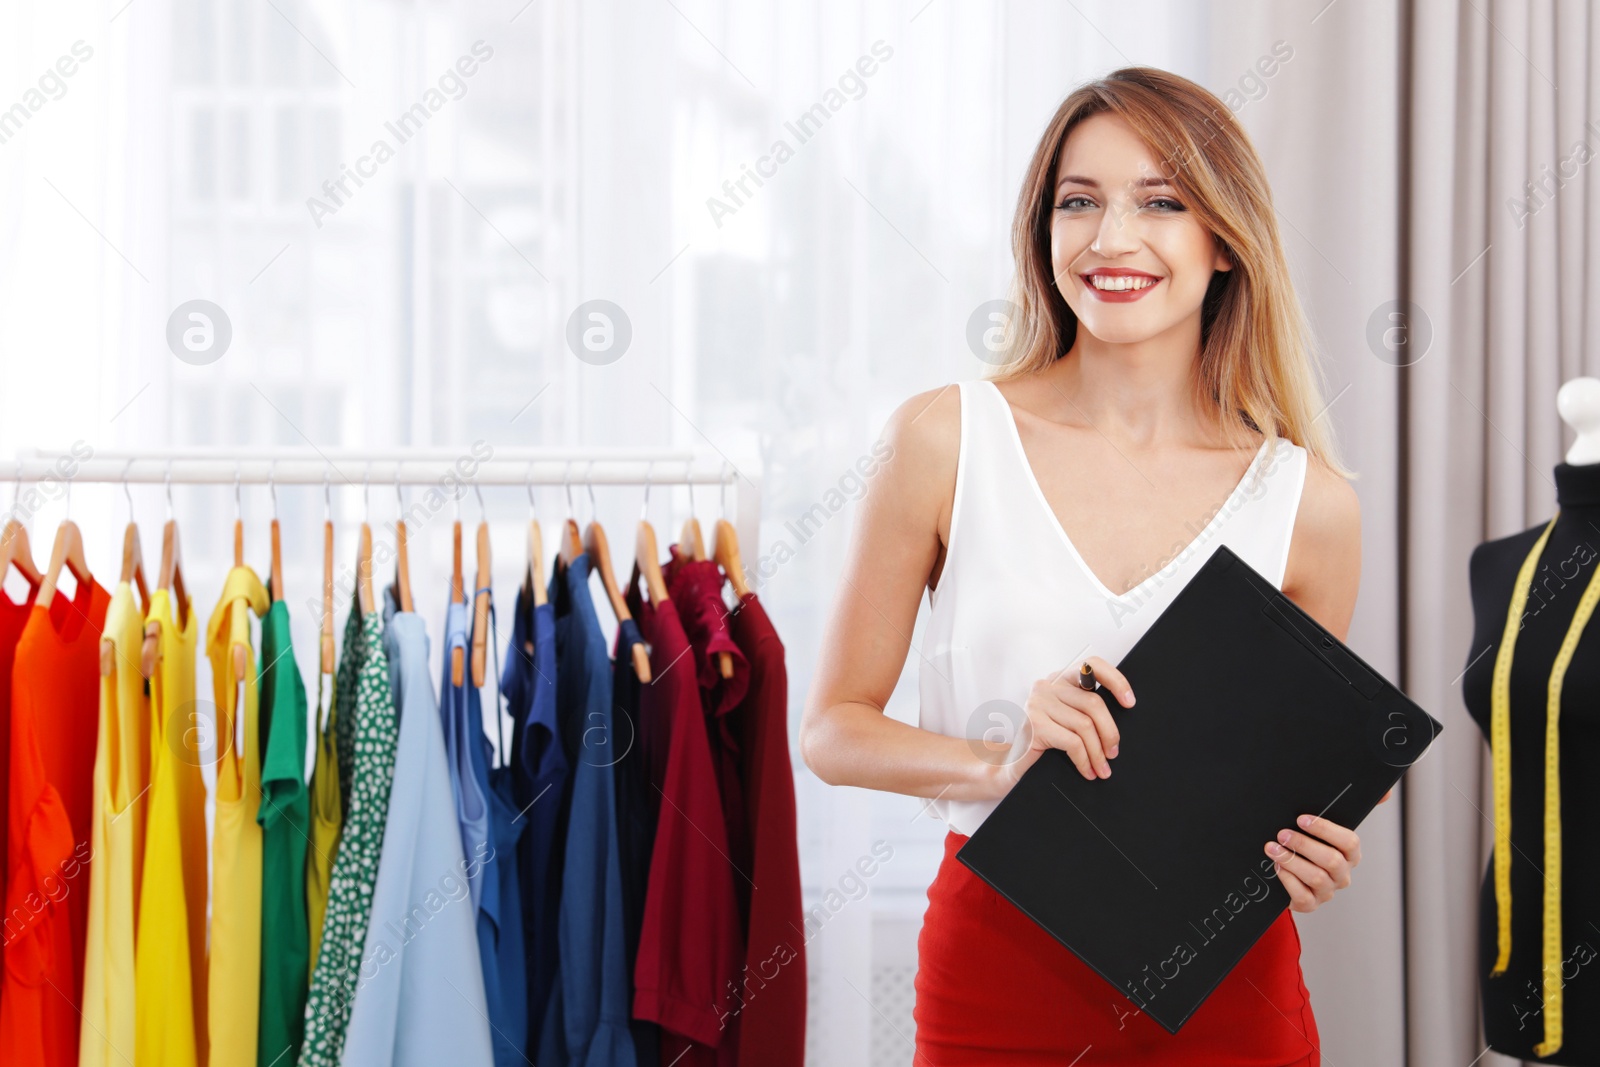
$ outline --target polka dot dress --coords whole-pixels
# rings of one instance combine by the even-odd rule
[[[383,618],[376,610],[365,615],[353,610],[345,634],[343,658],[339,665],[337,698],[340,709],[354,708],[354,715],[339,715],[338,757],[346,817],[334,862],[320,948],[305,1011],[305,1040],[299,1060],[300,1067],[337,1067],[358,982],[391,791],[398,730],[387,659],[383,647]]]

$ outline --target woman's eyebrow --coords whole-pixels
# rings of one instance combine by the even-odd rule
[[[1100,184],[1092,178],[1075,175],[1064,175],[1058,183],[1058,188],[1070,184],[1081,185],[1096,189],[1100,189]],[[1160,187],[1171,188],[1171,184],[1167,179],[1159,177],[1149,177],[1129,182],[1130,186],[1136,188],[1156,188]]]

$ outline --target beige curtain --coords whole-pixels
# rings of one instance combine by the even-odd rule
[[[1294,53],[1237,110],[1266,159],[1298,287],[1323,347],[1334,421],[1363,504],[1363,578],[1351,642],[1445,724],[1445,732],[1392,800],[1362,826],[1363,860],[1354,885],[1330,907],[1298,920],[1327,1065],[1510,1065],[1482,1042],[1477,991],[1477,900],[1492,833],[1487,747],[1462,702],[1459,678],[1469,658],[1472,623],[1466,565],[1474,546],[1545,521],[1554,509],[1551,471],[1571,441],[1553,406],[1561,382],[1595,370],[1597,320],[1585,315],[1600,286],[1600,247],[1588,240],[1587,206],[1600,202],[1597,169],[1579,162],[1600,153],[1600,112],[1588,65],[1600,42],[1600,18],[1582,0],[1412,0],[1397,7],[1377,0],[1309,0],[1289,5],[1225,2],[1214,5],[1210,87],[1220,92],[1281,39]]]
[[[1586,213],[1600,190],[1594,168],[1577,163],[1600,151],[1600,137],[1585,127],[1600,116],[1588,71],[1600,24],[1587,2],[1415,0],[1407,11],[1406,94],[1401,100],[1410,133],[1405,159],[1404,275],[1408,296],[1434,320],[1435,354],[1416,365],[1402,392],[1406,521],[1400,529],[1404,594],[1404,658],[1408,687],[1455,729],[1436,759],[1416,770],[1406,811],[1409,1044],[1412,1065],[1467,1063],[1484,1049],[1477,1014],[1476,902],[1492,831],[1487,748],[1463,707],[1458,679],[1471,653],[1466,561],[1474,545],[1546,521],[1555,508],[1551,470],[1572,440],[1554,407],[1561,382],[1594,371],[1594,322],[1585,314],[1600,278]],[[1516,1062],[1491,1052],[1479,1062],[1498,1065]]]

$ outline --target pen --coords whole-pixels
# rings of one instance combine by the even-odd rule
[[[1086,662],[1081,666],[1077,681],[1078,685],[1085,690],[1092,691],[1096,690],[1099,684],[1096,679],[1091,665]]]

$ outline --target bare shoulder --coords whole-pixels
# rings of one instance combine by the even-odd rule
[[[915,394],[896,406],[884,426],[883,439],[887,452],[881,499],[906,517],[937,515],[940,543],[946,539],[960,449],[961,411],[960,390],[955,382]]]
[[[1292,533],[1290,550],[1282,591],[1337,636],[1345,640],[1359,587],[1361,551],[1361,516],[1358,496],[1350,482],[1322,461],[1308,455],[1305,480]]]

